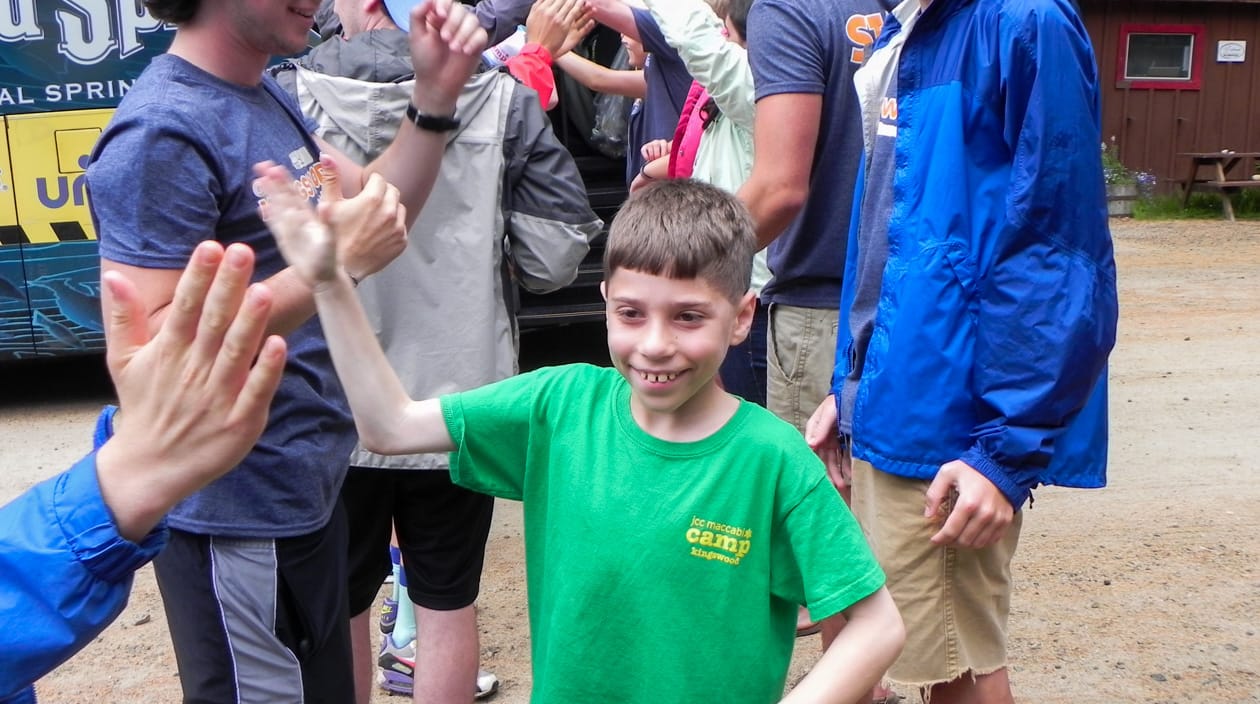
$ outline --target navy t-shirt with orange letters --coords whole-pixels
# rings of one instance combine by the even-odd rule
[[[287,266],[259,214],[260,199],[253,189],[253,165],[263,159],[286,165],[314,201],[323,189],[318,147],[296,103],[267,76],[256,86],[243,86],[221,80],[174,55],[157,56],[130,89],[98,141],[87,172],[90,205],[103,259],[149,269],[183,269],[197,243],[209,239],[250,244],[256,254],[255,280],[264,280]],[[332,513],[356,436],[344,393],[335,374],[318,321],[314,317],[286,336],[289,352],[285,371],[261,440],[237,468],[177,505],[169,516],[169,526],[192,533],[238,537],[275,538],[307,534],[324,526]]]

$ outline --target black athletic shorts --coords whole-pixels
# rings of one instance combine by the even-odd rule
[[[354,701],[352,661],[345,582],[347,545],[345,513],[339,505],[325,528],[297,538],[247,539],[215,537],[171,530],[169,542],[154,563],[186,703],[306,701],[343,704]]]
[[[486,545],[493,511],[493,497],[454,485],[447,470],[403,470],[350,467],[340,496],[346,509],[349,528],[349,601],[351,615],[359,615],[371,607],[384,579],[390,572],[389,545],[391,525],[395,528],[404,566],[410,601],[422,607],[439,611],[455,610],[471,605],[478,595]]]

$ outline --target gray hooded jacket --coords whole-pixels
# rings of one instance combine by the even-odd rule
[[[518,333],[514,315],[516,282],[532,292],[549,292],[572,282],[593,238],[603,225],[590,208],[584,186],[571,155],[557,140],[535,94],[504,72],[486,72],[470,78],[456,106],[461,128],[450,133],[438,179],[409,235],[409,245],[399,259],[361,283],[357,291],[386,355],[412,397],[420,399],[481,386],[517,373]],[[320,137],[361,163],[367,163],[391,144],[413,90],[407,34],[394,29],[369,31],[348,40],[335,38],[317,47],[300,61],[278,68],[276,78],[297,98],[305,114],[317,122]],[[352,467],[446,468],[447,454],[386,457],[357,448],[350,459]]]

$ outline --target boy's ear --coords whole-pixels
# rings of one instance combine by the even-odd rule
[[[599,288],[602,299],[606,302],[608,297],[606,288],[607,282],[606,280],[600,282]]]
[[[731,336],[730,346],[736,345],[744,341],[750,332],[757,304],[756,294],[752,290],[748,290],[736,305],[736,317]]]

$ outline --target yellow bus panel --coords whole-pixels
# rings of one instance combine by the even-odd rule
[[[13,192],[18,217],[27,241],[31,243],[64,242],[96,239],[87,204],[85,171],[92,148],[112,114],[113,109],[90,109],[63,112],[11,115],[6,118],[10,159],[13,170]]]
[[[15,228],[17,224],[17,214],[11,168],[11,160],[9,155],[7,135],[7,117],[0,117],[0,228]],[[7,243],[9,238],[0,236],[0,246]]]

